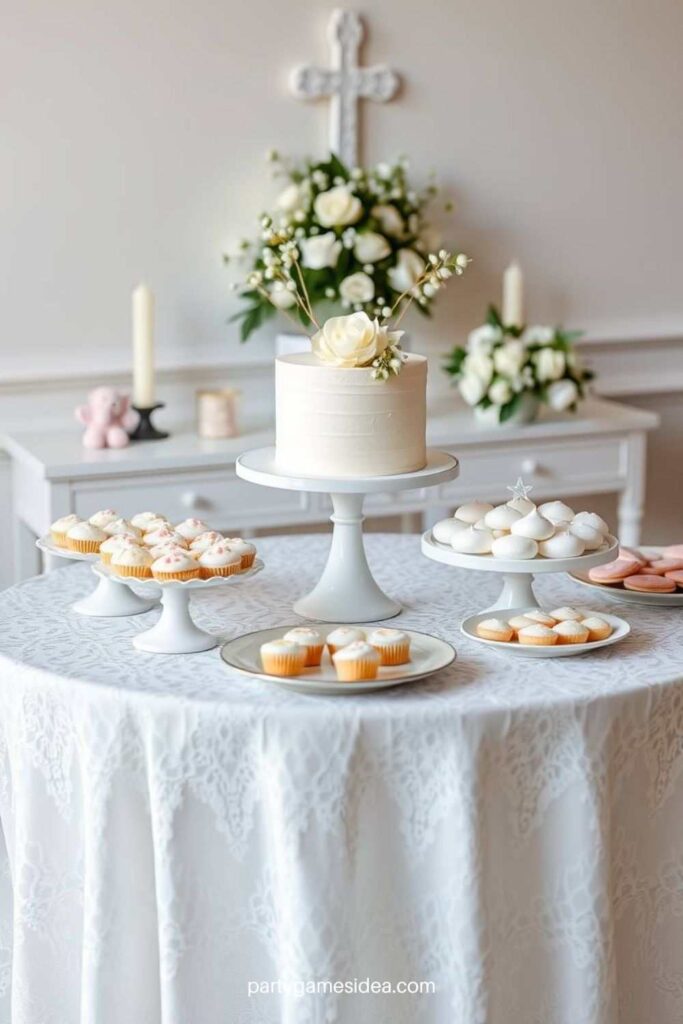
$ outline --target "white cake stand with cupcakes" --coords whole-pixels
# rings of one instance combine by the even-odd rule
[[[582,572],[617,558],[619,541],[609,533],[607,524],[593,513],[576,513],[562,502],[548,502],[537,508],[528,496],[532,488],[525,487],[521,478],[512,490],[513,496],[509,502],[496,507],[484,502],[472,502],[459,508],[452,519],[442,521],[423,534],[422,551],[427,558],[455,567],[498,574],[502,579],[501,589],[494,603],[484,611],[537,607],[539,603],[533,590],[534,578],[537,574],[565,572]]]

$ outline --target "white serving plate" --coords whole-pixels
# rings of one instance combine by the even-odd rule
[[[506,559],[487,554],[482,555],[458,553],[451,546],[435,541],[430,529],[422,537],[422,552],[433,560],[461,568],[501,573],[516,573],[531,574],[581,571],[610,561],[615,557],[619,547],[619,541],[610,534],[600,548],[572,558],[548,558],[538,555],[531,559]]]
[[[645,606],[676,607],[683,608],[683,590],[678,590],[672,593],[656,593],[650,594],[628,590],[621,585],[607,585],[596,583],[589,579],[588,575],[581,572],[571,572],[571,577],[578,583],[615,601]],[[640,546],[636,549],[647,557],[662,556],[663,546]]]
[[[478,636],[475,631],[477,624],[487,618],[498,617],[507,620],[513,616],[523,614],[528,608],[506,609],[497,616],[489,611],[471,616],[461,623],[461,632],[468,638],[498,651],[503,654],[532,658],[551,658],[572,656],[590,652],[616,643],[625,638],[630,632],[630,625],[619,617],[596,610],[595,614],[609,623],[613,628],[612,634],[607,639],[581,644],[556,644],[552,646],[534,646],[511,642],[506,643],[484,639]]]
[[[49,534],[41,537],[36,540],[36,546],[42,551],[52,556],[68,558],[72,560],[95,561],[99,560],[99,553],[83,553],[71,550],[67,548],[56,545]]]
[[[270,640],[282,638],[295,625],[289,625],[259,631],[241,636],[223,645],[220,652],[222,659],[232,668],[243,674],[301,693],[324,695],[347,695],[372,692],[405,683],[410,683],[434,674],[451,664],[456,657],[456,650],[445,641],[427,634],[408,630],[403,630],[411,639],[411,661],[404,665],[380,667],[377,679],[352,683],[338,681],[329,653],[325,650],[320,667],[306,668],[299,677],[280,677],[264,674],[260,659],[260,646]],[[315,624],[316,629],[325,637],[341,624]]]

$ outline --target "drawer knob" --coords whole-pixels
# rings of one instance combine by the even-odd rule
[[[194,491],[186,491],[181,495],[180,500],[183,507],[187,509],[196,509],[200,507],[202,503],[202,499],[198,493]]]
[[[522,474],[533,475],[539,471],[539,464],[537,460],[533,458],[525,458],[521,464],[521,470]]]

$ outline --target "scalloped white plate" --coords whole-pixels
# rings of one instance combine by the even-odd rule
[[[609,623],[613,628],[612,634],[607,639],[581,644],[556,644],[552,646],[540,646],[525,645],[518,642],[503,642],[484,639],[478,636],[475,631],[477,624],[488,618],[497,617],[507,620],[513,616],[523,614],[526,608],[500,610],[496,613],[490,611],[471,616],[461,623],[461,632],[469,639],[505,654],[530,658],[548,658],[567,657],[591,652],[603,647],[612,645],[624,639],[630,632],[630,625],[623,619],[600,611],[595,614]]]
[[[167,588],[198,589],[235,583],[253,576],[264,569],[264,563],[257,557],[252,567],[227,577],[213,577],[209,579],[171,580],[163,582],[153,578],[142,578],[135,576],[122,576],[100,561],[93,565],[93,571],[97,574],[128,584],[135,584],[142,588],[169,589]]]

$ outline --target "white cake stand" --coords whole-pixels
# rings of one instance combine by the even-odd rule
[[[430,487],[454,479],[459,473],[458,460],[449,454],[431,449],[427,451],[427,465],[421,470],[403,474],[362,478],[334,477],[301,477],[286,473],[277,467],[275,446],[251,450],[237,458],[236,475],[252,483],[281,489],[330,494],[333,507],[333,535],[327,562],[321,578],[313,590],[294,605],[294,610],[298,615],[313,620],[333,622],[367,622],[387,619],[400,613],[402,607],[383,592],[373,577],[367,562],[363,541],[363,502],[366,494],[394,492]]]
[[[480,571],[494,572],[503,575],[502,588],[495,602],[486,611],[535,607],[539,605],[533,589],[534,576],[539,573],[580,572],[612,560],[618,555],[619,542],[614,536],[608,536],[601,548],[577,557],[561,559],[537,557],[533,559],[507,559],[486,555],[460,554],[447,545],[435,541],[430,530],[422,536],[422,553],[432,560],[456,567]]]
[[[150,599],[141,597],[113,576],[101,576],[96,587],[90,595],[78,601],[72,606],[72,610],[78,614],[95,617],[121,617],[139,614],[150,610],[158,604],[158,599]],[[40,550],[49,555],[79,561],[98,562],[99,554],[85,554],[58,547],[48,535],[36,540],[36,545]]]
[[[220,639],[200,629],[194,622],[190,614],[190,597],[192,592],[229,585],[235,585],[255,575],[263,569],[263,562],[257,558],[253,566],[248,570],[226,577],[214,577],[208,580],[169,581],[163,583],[149,579],[143,580],[133,577],[124,578],[115,577],[111,570],[100,561],[93,565],[93,571],[103,580],[121,579],[117,584],[129,590],[133,585],[144,593],[161,593],[162,613],[156,625],[134,637],[133,644],[138,650],[160,654],[174,654],[195,653],[211,649],[219,644]]]

